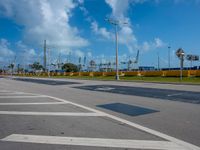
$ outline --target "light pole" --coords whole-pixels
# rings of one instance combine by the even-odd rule
[[[183,67],[184,63],[183,65],[184,61],[184,58],[185,54],[183,49],[181,48],[179,48],[176,52],[177,57],[180,59],[180,79],[182,82],[183,76]]]
[[[121,23],[117,20],[111,19],[105,19],[106,21],[115,26],[115,34],[116,44],[115,42],[116,50],[116,80],[120,80],[119,77],[118,61],[118,29],[117,31],[118,28],[119,23],[120,24],[128,24],[124,22],[122,23]]]
[[[157,52],[157,55],[158,59],[157,57],[158,61],[157,59],[158,63],[158,70],[160,70],[160,57],[159,52]]]
[[[170,50],[171,46],[168,46],[168,67],[170,71]]]

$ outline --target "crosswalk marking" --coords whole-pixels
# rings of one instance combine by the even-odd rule
[[[35,103],[23,103],[19,102],[21,103],[0,103],[0,105],[57,105],[62,104],[66,104],[68,103],[60,102],[42,102],[38,103],[34,102]]]
[[[140,140],[120,139],[111,139],[97,138],[71,137],[51,136],[31,135],[17,134],[13,134],[11,135],[6,137],[0,140],[3,141],[18,142],[31,143],[50,144],[66,145],[87,146],[101,147],[120,148],[126,148],[145,149],[164,150],[187,150],[182,147],[172,142],[166,141],[158,141]]]
[[[0,111],[0,115],[29,115],[44,116],[89,116],[87,117],[92,116],[90,117],[95,116],[104,116],[104,114],[98,113],[88,113],[72,112],[31,112],[27,111],[29,112],[25,111]]]
[[[0,100],[2,97],[3,99],[8,98],[17,98],[15,99],[20,98],[36,98],[45,97],[47,96],[41,95],[31,95],[33,96],[30,95],[26,96],[25,94],[24,96],[22,95],[18,96],[0,96]]]

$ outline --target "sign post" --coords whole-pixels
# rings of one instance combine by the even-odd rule
[[[199,61],[199,56],[197,55],[188,54],[186,57],[187,60],[191,62],[191,70],[192,68],[192,62],[195,61]]]

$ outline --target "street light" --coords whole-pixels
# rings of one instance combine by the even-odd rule
[[[115,26],[115,31],[116,45],[116,80],[120,80],[119,77],[118,62],[118,33],[117,28],[119,24],[128,24],[125,22],[121,22],[118,20],[116,20],[107,18],[104,20]]]
[[[168,67],[170,71],[170,50],[171,46],[168,46]]]
[[[180,59],[180,79],[182,82],[183,74],[183,66],[185,53],[183,49],[181,48],[179,48],[176,52],[177,57]]]

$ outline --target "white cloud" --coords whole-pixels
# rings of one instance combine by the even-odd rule
[[[166,42],[165,44],[160,38],[156,38],[154,39],[155,41],[155,47],[158,48],[165,46],[166,46]]]
[[[146,42],[148,41],[143,42],[143,43],[140,47],[141,50],[143,51],[147,51],[155,49],[160,48],[167,46],[168,45],[159,38],[155,38],[153,42]]]
[[[54,0],[17,0],[19,1],[13,0],[8,0],[4,1],[0,1],[0,5],[1,9],[0,13],[7,17],[12,19],[18,24],[24,26],[24,39],[22,39],[28,43],[41,43],[45,38],[49,44],[54,45],[58,45],[62,47],[81,47],[86,46],[90,43],[88,41],[80,36],[77,27],[72,27],[69,23],[70,18],[73,14],[72,15],[72,10],[78,5],[72,0],[59,0],[59,2]],[[83,2],[82,0],[78,3]]]
[[[16,43],[16,47],[18,50],[17,57],[16,55],[18,63],[22,64],[26,62],[26,64],[32,63],[34,61],[38,61],[39,57],[38,59],[38,56],[33,48],[31,48],[26,45],[21,41],[19,41]]]
[[[95,21],[91,23],[91,28],[94,33],[98,35],[100,35],[107,39],[112,39],[112,34],[105,29],[107,28],[100,28],[97,23],[96,21]]]
[[[14,57],[15,53],[9,48],[10,44],[6,39],[0,39],[0,58],[1,64],[4,63],[2,64],[10,62],[9,63],[11,62],[9,61],[14,61]]]
[[[108,5],[112,8],[112,13],[113,17],[122,18],[124,18],[124,15],[128,9],[129,5],[131,1],[129,0],[122,0],[124,1],[116,0],[105,0]]]
[[[126,45],[126,46],[131,54],[132,53],[138,48],[137,40],[134,34],[134,32],[132,28],[130,20],[127,16],[127,14],[126,14],[128,10],[130,5],[133,3],[143,2],[144,1],[134,0],[125,0],[121,1],[117,0],[105,0],[107,4],[111,7],[112,11],[111,18],[118,19],[116,20],[120,20],[121,23],[125,22],[129,24],[127,25],[119,25],[119,43]]]
[[[111,17],[119,20],[123,23],[124,22],[128,23],[128,25],[119,25],[119,43],[126,45],[130,53],[136,52],[136,50],[140,49],[146,51],[153,49],[159,48],[165,46],[165,43],[159,38],[155,38],[153,42],[143,42],[143,44],[141,46],[138,42],[136,37],[134,33],[133,27],[131,24],[130,18],[128,17],[127,16],[127,12],[131,4],[142,3],[148,0],[120,0],[105,0],[106,3],[111,7],[112,11]],[[158,3],[158,0],[155,0],[156,3]],[[106,37],[105,35],[104,37]]]

